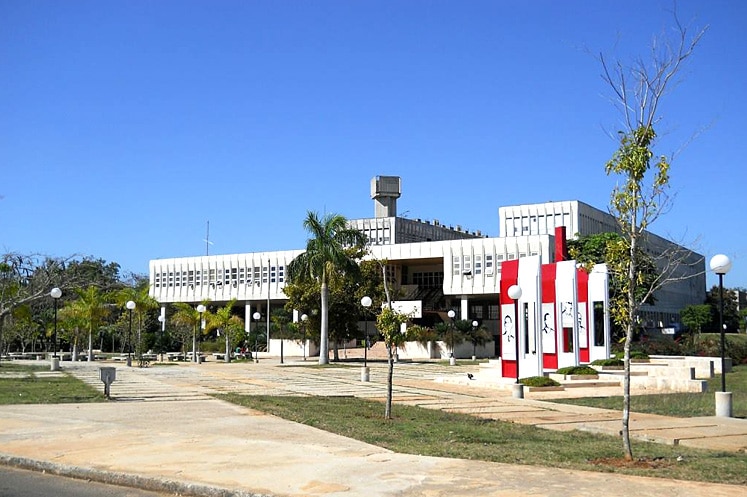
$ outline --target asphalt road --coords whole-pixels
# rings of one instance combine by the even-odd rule
[[[75,479],[27,470],[16,469],[0,465],[0,497],[48,497],[52,496],[59,497],[164,497],[170,494],[151,492],[125,487],[121,487],[83,480]]]

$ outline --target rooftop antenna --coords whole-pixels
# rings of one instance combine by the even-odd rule
[[[209,246],[213,244],[213,242],[209,241],[210,230],[209,225],[209,221],[208,219],[207,224],[206,238],[202,240],[206,243],[206,256],[210,255],[209,254]]]

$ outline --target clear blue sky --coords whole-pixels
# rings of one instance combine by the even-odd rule
[[[211,255],[304,248],[306,235],[301,225],[307,210],[340,213],[351,219],[374,215],[368,181],[377,174],[403,177],[399,213],[412,218],[433,219],[498,236],[498,206],[574,198],[606,210],[613,181],[604,174],[604,165],[618,145],[604,130],[617,130],[620,116],[608,100],[595,52],[625,61],[647,54],[652,36],[672,27],[671,0],[462,1],[378,0],[297,1],[143,0],[117,1],[0,0],[0,250],[61,256],[80,253],[120,263],[124,270],[147,274],[149,259],[205,254],[206,221],[210,220]],[[701,132],[676,158],[671,173],[674,208],[652,226],[654,232],[682,242],[709,257],[722,251],[735,261],[725,285],[747,287],[747,233],[745,220],[747,100],[747,1],[677,1],[678,17],[693,30],[709,25],[708,32],[661,110],[659,153],[670,154]]]

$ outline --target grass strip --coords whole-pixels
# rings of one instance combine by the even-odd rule
[[[4,363],[0,369],[0,405],[17,404],[45,404],[102,402],[107,400],[103,394],[91,386],[64,372],[52,375],[48,374],[50,367],[18,365]]]
[[[702,393],[676,393],[631,395],[631,411],[677,417],[694,417],[713,416],[715,412],[715,391],[721,391],[721,376],[718,375],[708,381],[707,391]],[[739,365],[734,367],[731,373],[727,373],[727,390],[732,392],[732,408],[733,416],[739,418],[747,418],[747,365]],[[557,399],[550,400],[553,402],[617,410],[622,411],[623,396],[613,396],[611,397],[600,397]]]
[[[515,464],[543,466],[697,481],[747,485],[747,459],[744,455],[676,447],[644,442],[634,442],[635,462],[622,461],[622,442],[620,438],[575,431],[562,432],[412,406],[394,405],[394,420],[383,419],[384,405],[379,402],[349,397],[250,396],[224,393],[215,397],[243,406],[401,453]]]

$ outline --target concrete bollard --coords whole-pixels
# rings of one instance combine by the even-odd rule
[[[520,383],[516,383],[512,385],[512,396],[513,398],[522,399],[524,398],[524,385]]]
[[[361,381],[364,382],[369,382],[370,380],[370,368],[366,366],[362,367],[361,368]]]
[[[58,371],[60,368],[60,361],[59,357],[52,357],[51,359],[50,366],[50,370],[53,371]]]
[[[733,417],[732,408],[732,392],[715,392],[715,408],[717,417]]]

